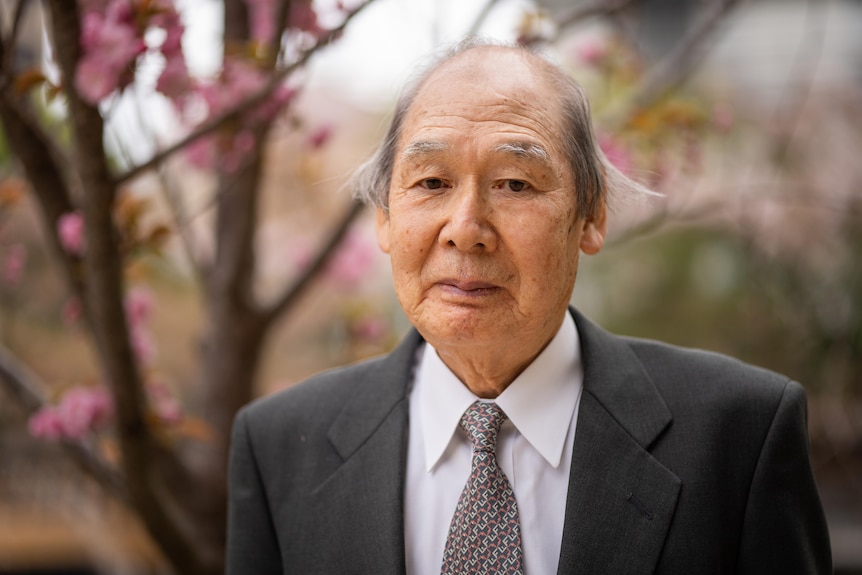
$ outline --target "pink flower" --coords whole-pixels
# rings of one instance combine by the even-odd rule
[[[59,415],[63,425],[64,436],[70,439],[82,439],[88,434],[104,427],[110,422],[113,415],[113,400],[105,387],[75,387],[65,393],[58,407]]]
[[[331,124],[324,124],[315,129],[308,137],[305,144],[312,150],[316,150],[321,148],[328,142],[332,135],[334,130]]]
[[[596,66],[602,63],[609,54],[608,46],[603,40],[594,39],[583,43],[578,47],[577,52],[579,59],[584,63],[591,66]]]
[[[189,75],[184,56],[180,52],[171,56],[166,56],[165,66],[157,81],[156,90],[172,100],[176,100],[187,93],[192,88],[192,81]]]
[[[83,99],[92,104],[97,103],[108,96],[119,86],[119,73],[97,56],[86,56],[79,62],[75,77],[76,89]]]
[[[29,432],[35,437],[50,439],[65,439],[80,440],[92,432],[100,430],[110,423],[114,414],[113,400],[106,388],[78,386],[67,391],[56,406],[45,406],[30,417],[28,424]]]
[[[20,282],[22,278],[27,259],[27,248],[22,244],[15,244],[10,247],[4,263],[3,277],[5,282],[11,286],[17,286]]]
[[[70,297],[65,303],[62,310],[62,314],[63,322],[68,326],[73,326],[78,322],[82,314],[82,308],[80,300],[76,297]]]
[[[212,168],[215,162],[216,155],[214,139],[211,137],[202,137],[194,141],[185,148],[184,153],[187,160],[192,166],[203,170]]]
[[[65,214],[58,219],[57,224],[57,229],[61,245],[66,252],[70,254],[79,256],[83,254],[85,248],[84,227],[84,219],[80,212],[76,211]]]
[[[182,407],[167,385],[161,382],[155,381],[147,384],[146,388],[147,394],[152,410],[163,423],[170,424],[175,424],[180,422],[183,417]]]
[[[712,121],[713,123],[718,130],[725,132],[731,129],[735,121],[735,117],[732,108],[726,104],[718,104],[713,108]]]
[[[362,340],[370,342],[379,342],[384,339],[389,330],[389,323],[386,317],[378,315],[369,315],[361,318],[354,323],[353,328],[354,333]]]
[[[154,307],[154,300],[152,292],[147,287],[136,286],[127,293],[125,300],[125,307],[126,313],[129,323],[133,326],[137,326],[146,322],[149,318]]]
[[[126,73],[137,57],[146,50],[145,41],[136,27],[135,16],[131,4],[126,0],[112,0],[107,6],[104,12],[92,11],[85,13],[82,19],[81,45],[84,53],[76,71],[75,86],[81,96],[91,104],[95,104],[110,93],[131,81],[131,75]]]
[[[131,326],[130,333],[130,341],[132,350],[141,366],[149,366],[153,364],[158,353],[155,341],[150,331],[141,325]]]
[[[599,145],[602,151],[609,162],[621,172],[625,174],[629,174],[633,166],[631,154],[629,150],[618,140],[611,136],[606,134],[598,137]]]
[[[318,23],[317,15],[311,4],[311,0],[295,0],[290,4],[288,20],[290,27],[319,36],[324,34],[326,30],[320,27]]]
[[[335,253],[326,269],[326,278],[338,286],[347,289],[351,289],[357,286],[372,267],[376,253],[376,248],[362,234],[352,229],[346,236],[341,245]]]
[[[30,416],[28,423],[28,431],[34,437],[38,438],[56,440],[64,437],[64,426],[58,409],[52,406],[47,406],[40,409]]]

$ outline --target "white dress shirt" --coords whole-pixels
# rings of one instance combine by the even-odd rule
[[[571,314],[567,313],[559,332],[537,358],[494,400],[508,416],[498,435],[497,460],[513,488],[521,521],[525,575],[556,574],[559,559],[577,414],[582,389],[583,375],[577,330]],[[433,347],[426,343],[418,363],[409,399],[409,436],[405,504],[405,534],[407,575],[439,575],[448,531],[458,500],[470,474],[472,454],[470,442],[458,423],[465,409],[478,399],[444,364]]]

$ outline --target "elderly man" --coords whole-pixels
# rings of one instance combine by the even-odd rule
[[[636,186],[609,165],[594,143],[587,104],[581,91],[560,69],[522,48],[471,44],[457,48],[424,74],[400,99],[387,140],[360,175],[360,193],[376,205],[379,245],[390,256],[397,297],[415,330],[388,356],[323,374],[243,409],[235,423],[231,465],[228,573],[232,575],[304,574],[614,573],[831,573],[828,535],[807,452],[805,398],[801,387],[787,378],[713,354],[613,336],[568,307],[581,253],[596,254],[603,244],[607,193]]]

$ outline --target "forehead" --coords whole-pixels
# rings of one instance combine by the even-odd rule
[[[522,142],[532,142],[551,151],[554,156],[562,150],[561,99],[547,72],[548,64],[537,57],[512,48],[484,47],[470,50],[455,57],[432,72],[421,85],[403,121],[398,147],[402,150],[418,142],[480,138],[486,136]]]

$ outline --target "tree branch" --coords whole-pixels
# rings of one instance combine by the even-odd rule
[[[361,202],[353,200],[339,222],[334,226],[326,243],[308,269],[290,286],[280,296],[264,313],[266,322],[271,323],[277,319],[282,313],[293,305],[304,290],[328,262],[353,222],[363,210],[364,206]]]
[[[67,253],[62,247],[58,234],[57,225],[59,218],[75,209],[71,199],[71,192],[61,169],[58,153],[49,138],[41,129],[38,123],[24,106],[7,89],[0,92],[0,117],[6,137],[14,154],[20,161],[37,201],[48,241],[60,263],[72,294],[83,303],[85,298],[85,285],[83,280],[80,259]],[[89,322],[89,316],[84,309],[84,320]]]
[[[148,160],[137,166],[131,168],[117,177],[115,181],[119,184],[125,183],[146,171],[153,168],[178,151],[184,148],[193,142],[217,130],[238,116],[246,112],[265,101],[280,84],[296,70],[305,65],[310,58],[319,50],[327,45],[341,34],[349,22],[366,7],[375,0],[368,0],[345,16],[344,20],[340,25],[326,33],[310,48],[301,54],[297,60],[282,69],[275,71],[264,87],[241,102],[233,108],[211,118],[203,123],[191,133],[174,144],[157,153]]]
[[[745,0],[715,0],[703,10],[702,15],[686,34],[673,51],[672,51],[650,70],[638,90],[630,100],[629,111],[624,117],[628,117],[632,111],[645,107],[677,87],[686,80],[704,54],[706,45],[721,24],[735,7]]]
[[[164,448],[158,444],[145,420],[145,402],[141,377],[130,345],[128,327],[123,305],[123,272],[117,232],[113,219],[113,203],[117,189],[108,169],[104,146],[104,125],[98,109],[83,101],[73,87],[80,55],[80,17],[77,3],[66,0],[49,0],[51,31],[58,64],[64,79],[75,148],[74,167],[80,176],[84,190],[83,207],[86,237],[85,268],[87,276],[87,305],[104,376],[111,386],[115,402],[117,422],[116,429],[122,455],[123,475],[130,502],[142,519],[149,532],[181,573],[195,575],[206,572],[202,556],[191,534],[183,527],[176,510],[167,505],[156,475],[158,465],[164,461]]]
[[[593,2],[570,7],[564,11],[556,18],[558,29],[561,30],[573,25],[587,18],[597,16],[608,16],[619,12],[631,5],[636,4],[642,0],[594,0]]]
[[[13,398],[25,411],[29,415],[37,411],[45,405],[45,399],[41,390],[46,387],[32,371],[6,347],[0,344],[0,380]],[[65,451],[84,472],[96,481],[110,493],[121,500],[125,500],[126,496],[122,478],[118,472],[86,444],[65,439],[61,444]]]

